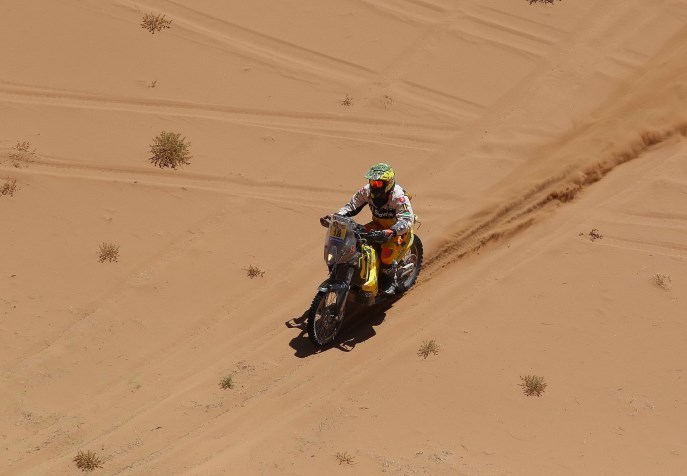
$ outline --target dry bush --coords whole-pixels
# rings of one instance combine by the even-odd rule
[[[154,138],[154,142],[150,146],[150,151],[152,155],[149,160],[155,165],[161,168],[168,167],[175,169],[180,166],[189,164],[192,157],[190,153],[190,143],[186,141],[186,137],[181,137],[181,133],[176,133],[163,131],[158,136]]]
[[[352,104],[353,98],[348,94],[346,94],[345,98],[341,101],[341,105],[346,106],[351,106]]]
[[[382,106],[386,109],[390,108],[393,104],[394,102],[393,98],[389,95],[384,95],[381,99],[380,101]]]
[[[117,262],[119,255],[119,246],[111,243],[102,243],[100,246],[98,256],[98,261],[102,263],[106,261],[113,262]]]
[[[556,1],[554,0],[527,0],[529,3],[531,5],[535,3],[552,4]],[[559,1],[561,0],[557,0]]]
[[[234,387],[233,374],[229,374],[221,379],[220,384],[219,384],[222,389],[231,389]]]
[[[598,229],[594,228],[586,235],[589,237],[590,241],[594,241],[598,239],[602,239],[604,237]],[[579,236],[585,236],[585,233],[579,233]]]
[[[247,268],[243,268],[247,271],[247,276],[252,279],[258,277],[263,277],[265,273],[266,272],[257,267],[252,265],[251,265]]]
[[[534,395],[539,397],[546,390],[547,384],[543,377],[534,375],[520,376],[521,381],[523,381],[519,384],[523,389],[523,393],[528,396],[532,396]]]
[[[665,274],[658,273],[654,274],[652,278],[655,284],[662,288],[666,290],[670,288],[672,283],[671,276]]]
[[[22,164],[27,165],[36,157],[35,148],[31,151],[31,144],[27,141],[19,142],[14,146],[9,155],[9,159],[12,161],[12,165],[17,168],[21,167]]]
[[[78,468],[84,471],[91,471],[97,468],[102,468],[102,461],[95,452],[90,451],[84,452],[80,450],[73,460]]]
[[[428,341],[424,341],[418,350],[417,355],[422,357],[425,359],[431,354],[438,355],[439,351],[439,346],[433,339]]]
[[[336,457],[340,465],[345,463],[346,464],[353,464],[354,462],[354,457],[347,452],[345,451],[343,452],[337,452]]]
[[[589,233],[590,240],[592,241],[603,238],[603,235],[598,231],[600,230],[593,228]]]
[[[162,30],[163,29],[169,29],[171,26],[172,20],[167,20],[163,14],[145,13],[141,23],[141,27],[147,30],[153,34]]]
[[[8,178],[0,187],[0,195],[6,196],[4,195],[13,196],[18,189],[16,179]]]
[[[148,85],[149,88],[155,88],[157,83],[157,80],[152,80],[154,81],[151,81]]]

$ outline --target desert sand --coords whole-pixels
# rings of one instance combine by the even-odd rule
[[[0,475],[82,475],[73,458],[92,450],[103,463],[92,475],[313,475],[317,474],[546,475],[687,475],[687,0],[568,0],[530,5],[527,0],[302,0],[234,2],[215,0],[25,0],[2,3],[0,19],[0,185],[9,184],[0,198]],[[319,352],[309,341],[302,318],[325,274],[319,217],[338,209],[364,182],[362,175],[375,162],[391,162],[400,184],[412,193],[426,255],[419,284],[389,308],[372,308],[351,317],[334,347]],[[180,133],[191,145],[191,163],[174,171],[150,164],[149,145],[162,130]],[[526,375],[542,376],[548,385],[540,396],[526,396],[520,384]],[[145,13],[164,14],[171,27],[152,34],[140,25]],[[119,245],[118,261],[98,262],[102,243]],[[423,359],[418,348],[433,339],[439,351]],[[246,274],[251,265],[265,272],[252,280]],[[232,389],[219,385],[231,375]]]

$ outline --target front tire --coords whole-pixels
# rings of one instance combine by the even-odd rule
[[[307,315],[307,329],[310,340],[318,347],[323,347],[332,343],[342,326],[343,322],[343,315],[345,307],[345,302],[341,303],[339,301],[338,293],[332,290],[323,292],[319,292],[314,298]]]

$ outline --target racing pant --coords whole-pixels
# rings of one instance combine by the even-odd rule
[[[413,237],[413,232],[412,229],[402,235],[392,237],[390,241],[380,245],[380,254],[381,268],[383,273],[385,268],[389,268],[402,257],[403,257],[409,248]],[[382,230],[387,228],[373,221],[365,225],[366,230]]]

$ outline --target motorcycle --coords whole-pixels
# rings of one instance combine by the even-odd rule
[[[347,301],[351,300],[368,307],[396,296],[380,295],[378,288],[379,259],[377,250],[374,245],[386,241],[380,232],[370,231],[350,218],[334,214],[329,220],[321,223],[328,228],[325,238],[324,258],[329,270],[329,276],[320,285],[307,314],[307,329],[309,337],[316,346],[323,347],[332,343],[340,330],[345,319]],[[397,296],[409,290],[416,282],[422,265],[423,255],[423,245],[418,235],[409,232],[411,241],[404,254],[400,256],[394,268],[393,277]]]

